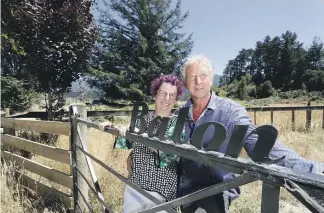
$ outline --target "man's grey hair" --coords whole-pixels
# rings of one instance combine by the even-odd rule
[[[206,72],[209,76],[213,77],[213,67],[211,61],[206,57],[202,55],[194,55],[188,58],[187,59],[183,65],[180,72],[182,80],[185,81],[186,73],[186,69],[190,66],[198,63],[199,65],[200,70]]]

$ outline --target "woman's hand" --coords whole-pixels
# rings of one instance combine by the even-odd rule
[[[126,132],[129,131],[129,127],[127,126],[123,126],[119,128],[119,132],[122,137],[125,137],[126,136]]]
[[[102,132],[103,131],[105,130],[105,126],[106,127],[112,128],[119,129],[117,126],[112,123],[108,121],[104,122],[99,124],[99,128]]]
[[[106,130],[105,129],[105,127],[113,128],[118,130],[120,135],[120,136],[125,137],[126,135],[126,131],[129,131],[129,127],[127,126],[123,126],[119,127],[108,121],[104,122],[99,124],[99,129],[102,131]]]

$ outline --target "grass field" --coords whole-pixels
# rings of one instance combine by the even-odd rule
[[[291,112],[274,112],[274,125],[279,129],[279,139],[289,147],[295,150],[304,157],[309,159],[324,162],[324,130],[321,129],[322,123],[322,111],[313,111],[312,118],[312,127],[310,131],[306,133],[305,126],[306,120],[304,111],[299,112],[297,111],[295,115],[296,121],[296,131],[291,131]],[[127,176],[126,164],[125,164],[129,151],[121,150],[113,150],[114,136],[99,131],[94,129],[88,129],[87,136],[88,146],[92,154],[122,174]],[[11,212],[10,209],[14,206],[16,212],[23,212],[17,210],[25,209],[25,212],[61,212],[62,210],[57,205],[51,209],[53,210],[40,208],[41,204],[35,205],[31,202],[27,202],[24,194],[20,194],[11,189],[13,188],[19,191],[16,185],[8,180],[8,176],[2,176],[2,182],[8,181],[9,185],[2,188],[2,196],[8,198],[14,196],[16,201],[1,198],[2,212]],[[94,162],[93,162],[105,199],[108,203],[116,212],[120,212],[123,198],[124,184],[106,171]],[[255,182],[241,187],[242,193],[241,197],[233,202],[230,208],[230,212],[247,213],[253,213],[260,212],[261,196],[261,182]],[[309,212],[295,199],[282,188],[280,204],[280,212],[285,213],[296,212]],[[34,160],[62,171],[68,171],[67,166],[58,163],[39,156],[34,156]],[[257,113],[257,125],[270,124],[270,112]],[[56,146],[63,148],[68,148],[70,139],[66,136],[60,136]],[[43,180],[45,183],[64,190],[63,188],[56,184],[49,183],[48,181]],[[119,123],[126,123],[128,120],[122,118],[114,120]],[[93,199],[92,203],[98,211],[99,206]],[[245,152],[242,152],[240,156],[245,157]],[[32,174],[34,178],[38,179],[40,178]],[[252,112],[251,117],[254,120]]]

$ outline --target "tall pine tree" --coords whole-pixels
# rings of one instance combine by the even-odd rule
[[[181,13],[181,1],[178,0],[176,5],[173,9],[171,0],[141,0],[137,1],[127,0],[118,1],[112,0],[101,13],[99,21],[100,35],[96,47],[92,64],[92,75],[89,82],[92,86],[103,90],[106,99],[144,100],[150,93],[150,83],[152,79],[161,74],[178,73],[184,58],[188,56],[193,46],[191,35],[187,35],[179,32],[188,16],[188,12],[183,15]]]

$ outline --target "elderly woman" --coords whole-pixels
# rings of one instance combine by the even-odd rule
[[[115,144],[116,148],[128,149],[132,148],[131,158],[132,171],[130,175],[130,180],[134,183],[154,196],[161,201],[165,202],[176,198],[177,187],[178,183],[177,169],[179,157],[175,155],[165,153],[161,151],[150,148],[140,143],[129,141],[122,137],[117,137]],[[151,87],[151,91],[154,96],[155,104],[155,108],[154,112],[148,114],[145,118],[148,126],[155,116],[170,117],[166,133],[166,139],[171,139],[176,124],[177,116],[171,112],[182,92],[182,83],[176,76],[170,75],[164,75],[153,80]],[[123,211],[124,213],[135,212],[153,207],[155,204],[130,187],[126,185],[124,196]],[[120,130],[121,135],[125,135],[126,127],[114,127]],[[112,124],[106,123],[100,125],[103,128]],[[140,128],[140,122],[136,122],[136,128]],[[153,131],[157,131],[160,125],[156,125]]]

